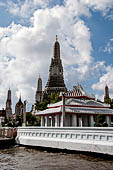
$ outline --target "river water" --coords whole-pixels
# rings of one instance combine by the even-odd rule
[[[81,154],[77,153],[71,154],[73,153],[68,153],[68,154],[60,152],[55,153],[44,151],[39,150],[32,148],[20,147],[18,146],[14,146],[7,149],[0,149],[0,170],[113,170],[113,161],[111,160],[106,159],[102,158],[97,158],[92,156],[88,156]]]

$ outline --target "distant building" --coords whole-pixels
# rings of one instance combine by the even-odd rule
[[[56,40],[54,46],[54,53],[52,59],[51,57],[51,62],[49,70],[49,74],[47,83],[44,90],[44,94],[50,95],[51,93],[55,93],[66,92],[67,90],[66,86],[65,86],[63,74],[63,69],[62,62],[60,56],[60,44],[59,44],[57,36],[56,35]]]
[[[6,110],[2,109],[1,111],[0,109],[0,125],[1,127],[2,123],[4,123],[6,116]]]
[[[107,85],[108,84],[106,84],[104,92],[104,101],[105,103],[108,102],[109,98],[109,89]]]
[[[42,87],[42,80],[40,76],[39,74],[39,76],[37,86],[37,88],[35,98],[35,102],[42,102],[43,100]]]
[[[11,118],[12,120],[12,108],[11,95],[11,90],[9,89],[7,94],[6,107],[6,117],[7,119]]]
[[[21,97],[20,95],[19,101],[16,103],[15,108],[15,113],[16,117],[24,115],[23,114],[24,105],[23,102],[21,101]]]

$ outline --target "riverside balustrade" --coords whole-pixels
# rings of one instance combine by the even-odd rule
[[[90,127],[78,128],[80,127],[72,128],[68,127],[60,128],[46,128],[30,127],[22,128],[24,127],[19,127],[17,131],[17,143],[24,145],[36,146],[47,147],[62,149],[74,150],[81,151],[87,151],[94,152],[105,153],[113,155],[113,128],[109,127],[101,128]]]
[[[0,137],[3,138],[13,138],[14,137],[13,133],[14,135],[14,129],[12,128],[7,127],[3,127],[1,128],[0,129]]]

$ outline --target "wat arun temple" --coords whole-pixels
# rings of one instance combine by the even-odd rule
[[[63,94],[64,92],[67,97],[78,98],[84,99],[82,98],[88,99],[95,100],[95,96],[87,93],[86,92],[80,84],[73,86],[73,89],[69,91],[67,89],[64,81],[63,70],[62,61],[60,55],[60,43],[59,45],[57,34],[56,36],[56,40],[54,44],[53,51],[53,56],[51,57],[51,61],[49,69],[48,79],[46,84],[44,90],[42,90],[42,80],[40,76],[39,74],[39,76],[37,86],[35,97],[35,103],[38,102],[42,102],[45,98],[53,93],[60,94],[62,92]],[[109,99],[109,90],[107,84],[105,87],[105,91],[104,102]]]
[[[35,103],[40,103],[44,101],[44,99],[47,99],[49,95],[53,94],[58,94],[61,99],[59,102],[52,104],[47,105],[47,109],[46,109],[42,111],[38,110],[38,112],[35,108],[35,104],[32,107],[31,113],[36,115],[36,116],[41,118],[41,126],[54,126],[58,127],[69,126],[80,127],[84,126],[88,127],[92,127],[97,125],[97,119],[99,114],[104,115],[106,126],[112,126],[113,122],[113,110],[111,109],[109,104],[106,104],[109,99],[110,99],[109,94],[109,89],[107,85],[105,86],[104,97],[104,102],[100,102],[96,100],[94,95],[90,94],[87,93],[80,84],[74,85],[72,89],[73,90],[68,90],[66,87],[64,80],[63,71],[62,61],[60,55],[60,45],[58,41],[58,37],[56,35],[56,40],[54,44],[53,53],[53,57],[52,55],[51,60],[47,82],[45,86],[44,90],[42,90],[42,80],[39,74],[36,92],[35,97]],[[16,117],[21,116],[25,113],[26,103],[22,103],[21,99],[21,95],[15,107],[15,113],[13,116],[12,111],[11,90],[9,89],[8,91],[6,103],[6,109],[0,111],[1,116],[2,114],[6,115],[7,119],[11,119],[15,115]]]
[[[60,57],[60,43],[59,45],[57,34],[56,36],[56,40],[54,44],[54,48],[53,57],[51,58],[51,62],[49,70],[48,80],[46,85],[44,91],[42,91],[42,81],[40,76],[39,75],[37,88],[36,92],[35,101],[38,102],[36,101],[42,102],[44,98],[48,95],[52,95],[50,94],[54,93],[67,92],[67,90],[66,86],[64,82],[63,70],[62,61]]]

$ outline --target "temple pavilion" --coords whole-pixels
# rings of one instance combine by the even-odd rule
[[[74,86],[72,90],[64,93],[61,93],[60,96],[62,99],[61,101],[54,104],[50,104],[48,105],[48,109],[41,111],[36,112],[36,116],[38,117],[39,115],[41,118],[41,127],[65,127],[63,126],[70,127],[94,127],[96,122],[97,117],[100,113],[101,114],[105,116],[105,121],[109,127],[110,125],[111,127],[113,116],[113,111],[111,108],[110,110],[110,105],[99,102],[96,101],[94,96],[92,95],[87,94],[84,90],[81,85],[78,84],[77,86]]]

